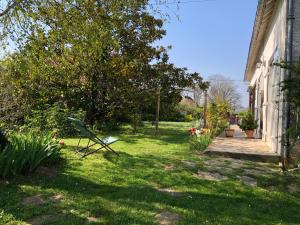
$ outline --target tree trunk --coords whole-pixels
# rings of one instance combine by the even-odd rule
[[[203,123],[204,128],[207,128],[207,100],[208,96],[207,91],[206,89],[204,92],[204,110],[203,114],[204,124]]]
[[[159,135],[159,120],[160,114],[159,116],[160,112],[160,88],[158,88],[157,95],[157,102],[156,111],[156,115],[155,130],[155,134],[156,136]]]

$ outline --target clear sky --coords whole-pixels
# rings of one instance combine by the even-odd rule
[[[186,3],[180,4],[178,11],[175,5],[169,5],[171,9],[167,9],[172,18],[165,26],[167,33],[166,37],[160,42],[164,45],[172,45],[172,49],[169,53],[171,62],[180,67],[186,67],[192,72],[198,72],[205,78],[211,75],[217,74],[221,74],[226,76],[233,80],[237,80],[241,82],[235,82],[243,96],[242,105],[248,106],[248,95],[246,91],[246,85],[242,82],[244,75],[249,46],[251,38],[257,4],[258,0],[211,0],[207,1],[195,0],[196,1],[181,0]],[[176,19],[174,12],[179,15],[180,20]]]

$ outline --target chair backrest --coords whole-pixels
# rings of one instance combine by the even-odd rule
[[[69,117],[68,116],[68,120],[72,122],[77,129],[79,130],[81,135],[91,139],[91,140],[95,142],[99,142],[98,138],[97,138],[96,134],[95,134],[86,128],[85,124],[80,120],[75,118]]]

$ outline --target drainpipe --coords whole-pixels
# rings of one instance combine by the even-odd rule
[[[290,155],[290,146],[288,130],[290,126],[291,114],[291,110],[290,105],[288,101],[289,90],[286,90],[284,94],[284,119],[283,123],[284,135],[283,150],[282,157],[283,169],[287,169],[288,167],[288,159]],[[288,7],[287,28],[287,41],[286,56],[286,60],[289,65],[293,62],[293,32],[294,28],[295,12],[295,4],[294,0],[288,0]],[[286,80],[290,80],[292,75],[291,71],[290,70],[286,70],[284,79]]]

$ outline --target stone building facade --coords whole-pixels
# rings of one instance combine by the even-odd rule
[[[284,94],[281,90],[280,86],[280,82],[286,78],[286,71],[273,64],[277,62],[287,61],[289,52],[288,49],[292,49],[292,55],[293,59],[299,58],[300,54],[300,0],[259,0],[257,10],[248,57],[244,80],[249,82],[249,108],[259,122],[259,127],[256,131],[256,137],[260,138],[268,144],[275,153],[282,154],[283,149],[282,136],[285,131],[284,127],[285,113],[286,105],[284,101]],[[293,36],[292,47],[288,48],[290,43],[289,34]],[[293,23],[293,32],[290,32],[290,24]]]

